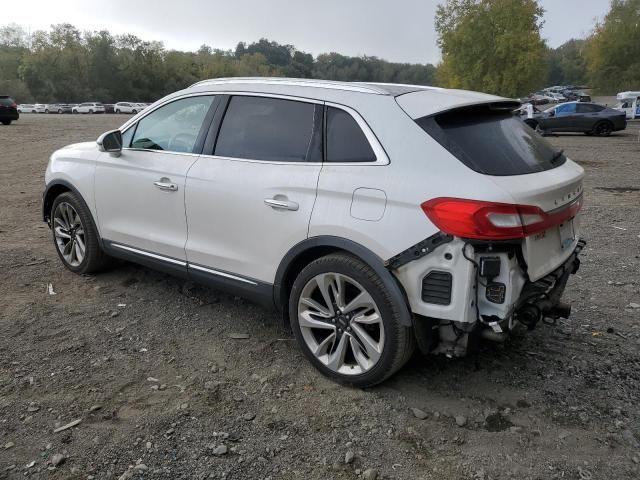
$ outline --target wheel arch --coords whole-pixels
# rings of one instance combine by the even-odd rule
[[[372,268],[381,279],[385,287],[395,302],[401,306],[400,319],[402,325],[412,327],[412,320],[406,293],[398,280],[384,265],[383,259],[367,248],[353,241],[339,237],[331,236],[319,236],[306,239],[290,249],[281,261],[276,273],[274,285],[274,303],[281,312],[284,325],[288,325],[289,321],[288,310],[288,298],[293,282],[301,270],[307,265],[313,261],[324,256],[335,253],[347,253],[357,258]]]
[[[56,198],[60,195],[67,192],[72,192],[78,197],[80,201],[84,203],[88,211],[92,217],[93,222],[98,233],[98,241],[101,248],[103,247],[102,239],[99,233],[98,225],[91,209],[82,195],[76,187],[71,183],[62,179],[58,179],[50,182],[47,186],[43,194],[42,209],[42,217],[43,221],[50,225],[50,215],[52,206]]]

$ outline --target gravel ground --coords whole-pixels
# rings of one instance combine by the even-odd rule
[[[605,139],[570,134],[549,139],[587,169],[583,234],[588,242],[580,272],[572,278],[565,298],[574,304],[573,318],[513,338],[504,345],[483,345],[475,355],[460,360],[418,356],[385,385],[363,391],[344,388],[323,379],[302,357],[288,333],[281,331],[277,316],[239,299],[127,263],[92,278],[66,272],[55,254],[50,232],[39,218],[44,169],[50,152],[66,144],[91,139],[125,121],[123,116],[24,115],[16,124],[0,128],[0,478],[100,479],[107,478],[193,479],[214,478],[241,479],[640,479],[640,307],[640,256],[640,124]],[[249,339],[232,339],[234,333],[248,333]],[[50,283],[56,295],[46,292]]]

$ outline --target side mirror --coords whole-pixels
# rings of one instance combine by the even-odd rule
[[[101,152],[106,152],[115,154],[119,154],[122,150],[122,135],[120,130],[113,130],[103,134],[97,139],[97,143],[98,147]]]
[[[549,113],[550,118],[551,117],[554,117],[555,115],[555,110],[551,110]]]

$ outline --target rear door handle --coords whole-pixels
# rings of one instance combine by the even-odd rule
[[[178,185],[174,183],[171,183],[169,179],[167,178],[162,178],[158,181],[155,181],[154,184],[156,187],[162,190],[171,191],[177,191],[178,189]]]
[[[264,203],[274,209],[280,209],[284,210],[297,211],[299,208],[299,203],[287,200],[283,200],[272,198],[264,198]]]

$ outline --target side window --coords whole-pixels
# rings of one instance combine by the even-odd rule
[[[354,118],[347,112],[338,108],[328,107],[326,111],[326,162],[375,162],[376,158],[375,154],[364,133]]]
[[[593,113],[601,111],[605,108],[603,107],[598,105],[590,104],[578,104],[577,108],[577,112],[580,113]]]
[[[215,155],[234,158],[270,161],[304,162],[314,159],[313,136],[314,130],[315,104],[274,98],[251,96],[233,96],[230,101],[221,126],[215,149]]]
[[[131,143],[131,148],[159,150],[186,153],[192,153],[205,117],[213,101],[214,96],[199,96],[180,99],[165,105],[159,108],[139,121]]]
[[[570,104],[565,104],[558,107],[557,107],[556,111],[556,115],[559,116],[563,116],[570,115],[576,113],[576,104],[574,103],[568,103]]]

